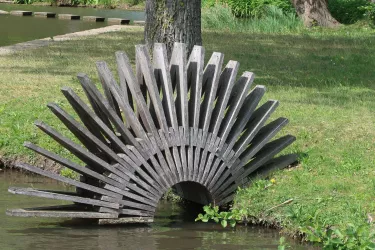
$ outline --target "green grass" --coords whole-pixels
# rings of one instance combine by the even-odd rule
[[[279,221],[291,231],[296,231],[302,219],[295,210],[301,209],[303,216],[312,215],[318,211],[318,220],[325,221],[330,225],[360,224],[365,223],[367,215],[375,213],[375,39],[372,32],[363,32],[345,27],[330,34],[326,31],[313,31],[294,34],[227,33],[208,31],[203,32],[203,38],[206,51],[206,61],[214,50],[225,53],[225,60],[236,60],[241,63],[240,71],[253,71],[256,75],[255,84],[264,84],[267,88],[266,99],[276,99],[280,101],[280,106],[272,118],[283,116],[290,119],[290,123],[281,134],[291,133],[297,137],[297,141],[284,152],[298,152],[301,156],[300,164],[295,168],[279,171],[272,176],[277,182],[270,187],[254,194],[254,188],[244,189],[237,197],[234,206],[248,208],[251,214],[271,222]],[[125,50],[134,59],[134,45],[141,42],[143,34],[142,30],[131,30],[72,41],[57,43],[48,47],[1,57],[0,96],[0,154],[4,158],[13,159],[17,157],[33,159],[34,155],[22,147],[23,141],[27,140],[66,156],[67,152],[33,126],[33,120],[40,119],[68,134],[64,126],[55,119],[45,106],[49,102],[56,102],[68,109],[68,105],[59,90],[63,86],[70,86],[79,93],[83,94],[75,77],[78,72],[84,72],[96,80],[95,61],[106,60],[114,70],[114,51]],[[265,212],[269,208],[289,199],[293,199],[293,203]]]

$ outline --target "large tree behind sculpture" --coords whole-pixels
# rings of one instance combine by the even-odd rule
[[[168,56],[171,56],[171,50],[174,42],[181,42],[187,44],[187,52],[190,53],[194,45],[202,45],[201,30],[201,0],[146,0],[146,16],[145,39],[146,44],[152,49],[153,44],[157,42],[167,44]]]
[[[291,1],[295,8],[297,13],[302,20],[305,26],[310,27],[315,25],[327,27],[331,27],[332,28],[338,26],[340,23],[334,18],[332,16],[328,8],[328,0],[291,0]]]

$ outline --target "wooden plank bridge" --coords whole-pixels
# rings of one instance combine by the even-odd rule
[[[105,62],[97,62],[97,68],[103,92],[99,90],[86,74],[77,75],[88,101],[89,105],[69,87],[62,88],[62,92],[80,119],[76,119],[55,103],[48,104],[48,108],[72,133],[81,143],[76,143],[42,121],[35,122],[36,126],[82,161],[85,165],[80,165],[55,153],[26,141],[24,146],[80,174],[80,180],[70,179],[27,164],[18,164],[17,167],[76,187],[76,192],[65,192],[9,187],[10,193],[69,201],[73,205],[8,210],[6,214],[14,216],[67,217],[76,218],[95,218],[110,221],[122,220],[128,222],[152,222],[159,199],[171,188],[183,198],[202,204],[224,205],[232,201],[236,190],[239,186],[248,184],[252,177],[266,174],[273,170],[285,167],[296,161],[295,154],[274,157],[294,141],[295,137],[288,135],[272,140],[289,121],[285,118],[279,118],[267,123],[268,119],[278,106],[278,101],[271,100],[259,105],[266,90],[264,86],[252,86],[254,74],[248,71],[237,77],[239,63],[231,60],[223,67],[224,55],[215,51],[204,68],[204,48],[196,45],[187,59],[185,44],[175,43],[170,61],[164,44],[155,44],[152,59],[145,45],[136,45],[136,60],[134,73],[128,56],[123,52],[116,52],[118,82]]]

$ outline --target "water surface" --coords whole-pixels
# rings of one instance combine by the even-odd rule
[[[23,16],[25,17],[6,15],[0,15],[0,46],[4,46],[22,42],[75,32],[91,29],[103,27],[108,24],[105,22],[90,22],[79,20],[61,20],[57,18],[43,18],[31,16]],[[50,12],[70,14],[74,14],[82,16],[97,16],[129,19],[132,20],[145,20],[144,12],[136,11],[131,11],[115,9],[114,10],[108,9],[83,8],[75,7],[63,7],[41,6],[24,5],[6,4],[0,3],[0,10],[10,11],[13,10],[26,10],[36,12]]]
[[[47,205],[64,204],[64,202],[11,194],[7,192],[8,186],[22,186],[47,189],[62,190],[72,190],[71,187],[64,186],[41,177],[29,176],[15,172],[5,172],[0,173],[0,250],[29,249],[44,249],[63,250],[72,249],[77,250],[81,249],[120,250],[158,250],[193,249],[208,250],[215,249],[219,250],[226,249],[230,250],[253,249],[277,249],[280,236],[277,230],[273,230],[256,227],[237,226],[235,230],[231,229],[223,229],[220,225],[209,223],[193,223],[194,214],[183,206],[166,202],[160,202],[154,224],[145,225],[97,226],[86,221],[76,220],[45,218],[31,218],[11,217],[5,216],[5,209],[10,208],[31,207]],[[290,240],[291,249],[312,249]]]

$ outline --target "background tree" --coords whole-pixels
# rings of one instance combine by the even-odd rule
[[[201,30],[201,0],[146,0],[146,16],[145,37],[145,41],[151,50],[154,42],[159,42],[167,44],[168,55],[169,57],[174,42],[181,42],[186,43],[188,53],[190,53],[194,45],[202,45]]]
[[[333,18],[328,8],[328,0],[291,0],[295,8],[297,13],[302,19],[305,26],[310,27],[315,25],[327,27],[335,27],[341,24],[334,18]]]

